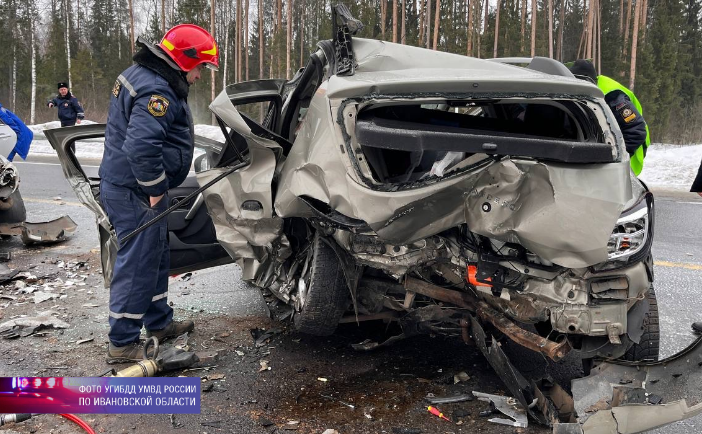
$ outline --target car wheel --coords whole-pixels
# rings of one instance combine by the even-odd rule
[[[21,195],[19,190],[15,190],[6,200],[0,202],[0,223],[23,223],[26,219],[26,209]]]
[[[634,344],[622,357],[623,360],[632,361],[657,361],[659,356],[660,344],[660,331],[658,305],[656,295],[652,285],[648,293],[649,307],[649,311],[644,317],[643,324],[644,332],[638,344]]]
[[[294,320],[295,328],[302,333],[320,336],[328,336],[334,332],[349,303],[350,296],[341,264],[334,250],[322,240],[321,236],[316,234],[310,247],[312,255],[309,268],[299,279],[296,309]]]

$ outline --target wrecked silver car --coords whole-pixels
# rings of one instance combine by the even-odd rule
[[[308,63],[292,80],[262,80],[229,85],[210,105],[225,137],[224,144],[197,136],[195,142],[205,153],[195,161],[196,174],[168,194],[172,200],[169,217],[172,273],[237,261],[244,279],[266,290],[290,307],[296,330],[317,335],[332,335],[339,323],[381,320],[398,322],[403,333],[383,343],[363,343],[358,349],[370,349],[421,333],[445,334],[475,341],[529,417],[562,433],[636,433],[702,412],[699,389],[671,385],[681,376],[699,385],[700,341],[680,354],[658,363],[659,333],[651,254],[654,213],[653,194],[631,173],[622,135],[597,86],[575,79],[565,66],[548,58],[482,60],[408,46],[351,37],[362,25],[337,6],[333,40],[320,42]],[[86,177],[70,148],[76,141],[105,135],[102,125],[46,132],[77,195],[97,216],[107,285],[118,241],[99,202],[99,181]],[[573,386],[573,398],[557,385],[527,381],[510,363],[493,336],[504,337],[556,361],[578,350],[590,375]],[[620,422],[654,406],[656,410],[628,425]],[[661,364],[674,362],[675,370],[667,371]]]

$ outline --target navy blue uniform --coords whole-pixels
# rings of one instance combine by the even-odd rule
[[[51,103],[58,108],[58,116],[62,127],[69,126],[74,126],[76,123],[76,119],[84,119],[84,111],[77,98],[73,96],[69,91],[65,96],[59,95],[48,102]]]
[[[626,146],[627,151],[630,155],[635,153],[638,148],[646,142],[647,135],[646,124],[644,119],[628,96],[623,91],[615,90],[605,95],[605,100],[615,117],[622,132]],[[644,157],[645,155],[647,146],[643,146]]]
[[[101,179],[101,201],[119,240],[165,210],[168,205],[167,189],[180,185],[187,176],[193,158],[193,123],[187,102],[188,86],[182,73],[145,48],[133,57],[137,64],[124,71],[118,78],[113,88],[107,122],[104,153],[99,172]],[[161,330],[172,321],[173,312],[167,301],[169,261],[167,219],[163,219],[139,234],[118,250],[110,290],[110,340],[114,346],[123,346],[138,341],[142,325],[148,330]],[[165,195],[153,208],[149,203],[149,196],[155,197]]]

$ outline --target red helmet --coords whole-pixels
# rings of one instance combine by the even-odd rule
[[[216,43],[211,34],[199,26],[192,24],[182,24],[174,27],[167,31],[164,37],[158,45],[183,71],[188,72],[203,62],[208,68],[218,70],[218,52]]]

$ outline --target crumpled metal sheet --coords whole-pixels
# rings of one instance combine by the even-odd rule
[[[575,409],[585,434],[611,433],[616,434],[630,434],[644,432],[680,420],[686,419],[702,413],[702,338],[698,338],[695,342],[681,352],[666,359],[656,362],[622,362],[618,364],[605,362],[595,368],[590,376],[572,381],[572,388]]]
[[[223,121],[246,139],[249,149],[248,157],[250,164],[226,177],[203,192],[206,206],[214,224],[218,241],[243,270],[243,275],[248,280],[260,274],[266,267],[261,268],[261,264],[284,261],[291,253],[289,243],[283,232],[283,219],[273,214],[271,187],[278,163],[281,159],[282,149],[276,142],[255,135],[231,103],[227,94],[224,92],[209,106]],[[226,171],[225,167],[208,170],[197,174],[198,183],[202,186]]]
[[[631,194],[628,169],[619,164],[593,165],[587,167],[540,163],[528,161],[504,160],[481,172],[466,202],[466,221],[473,232],[507,242],[517,243],[540,256],[560,265],[571,268],[581,268],[607,260],[606,245],[613,228]]]

